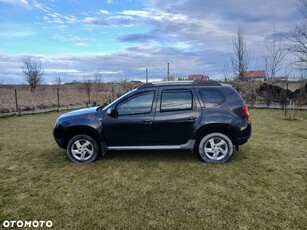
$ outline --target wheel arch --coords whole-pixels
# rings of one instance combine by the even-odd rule
[[[230,140],[232,141],[233,145],[237,147],[238,145],[237,138],[234,131],[233,131],[229,125],[221,124],[214,124],[210,125],[205,125],[198,129],[199,130],[195,133],[194,138],[196,141],[195,146],[197,146],[200,141],[205,135],[216,132],[221,133],[229,137]]]
[[[69,141],[72,137],[78,135],[83,135],[81,134],[87,135],[93,138],[97,143],[100,148],[100,143],[103,142],[102,138],[99,132],[96,130],[90,127],[86,126],[75,126],[67,128],[64,140],[63,141],[63,146],[66,148]]]

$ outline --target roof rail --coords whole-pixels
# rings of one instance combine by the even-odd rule
[[[201,80],[194,80],[193,83],[193,85],[198,85],[213,86],[221,86],[222,84],[220,82],[212,80],[205,81]]]
[[[184,85],[188,86],[191,85],[208,86],[221,86],[222,84],[216,81],[211,80],[205,81],[199,80],[196,80],[192,81],[172,81],[158,82],[146,83],[138,87],[139,89],[144,88],[152,87],[157,86],[173,86]]]

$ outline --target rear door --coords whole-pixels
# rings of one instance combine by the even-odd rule
[[[153,141],[155,145],[179,145],[187,143],[190,138],[192,137],[196,126],[201,118],[201,108],[198,102],[193,88],[186,89],[186,88],[174,88],[161,87],[159,90],[156,112],[153,124]]]

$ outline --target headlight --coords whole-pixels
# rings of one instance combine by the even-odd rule
[[[54,127],[54,128],[58,128],[57,127],[59,121],[59,117],[58,117],[55,122]]]

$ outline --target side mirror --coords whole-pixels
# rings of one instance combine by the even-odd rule
[[[118,117],[118,111],[117,113],[116,109],[112,108],[108,108],[107,112],[105,113],[108,115],[115,118]]]

